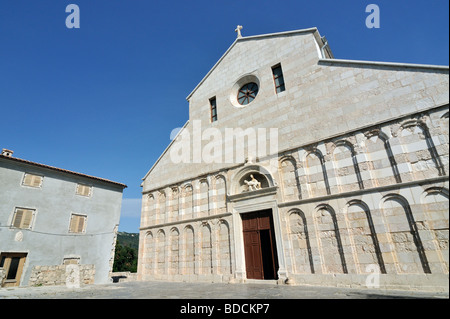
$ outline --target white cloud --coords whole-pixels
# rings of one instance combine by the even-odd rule
[[[121,216],[124,217],[139,217],[140,219],[141,213],[141,198],[124,198],[122,201]]]

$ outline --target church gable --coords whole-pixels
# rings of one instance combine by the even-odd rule
[[[312,53],[316,60],[322,56],[321,49],[324,45],[316,28],[258,36],[245,37],[237,39],[190,94],[186,99],[190,101],[197,98],[201,98],[202,94],[209,94],[211,81],[215,87],[217,79],[221,79],[225,86],[227,81],[235,80],[240,75],[247,74],[263,67],[267,64],[272,65],[279,63],[280,59],[287,56],[292,58],[295,55],[301,55],[306,56]],[[328,58],[331,53],[329,49],[325,53]]]
[[[258,85],[258,97],[252,105],[254,109],[263,104],[267,103],[267,99],[273,97],[276,87],[273,70],[277,66],[281,66],[281,70],[289,75],[292,68],[298,68],[300,64],[307,68],[312,65],[316,65],[322,53],[318,43],[322,42],[316,28],[266,36],[242,38],[236,40],[230,48],[188,97],[190,105],[190,120],[197,119],[207,123],[211,121],[210,112],[210,100],[216,98],[218,112],[220,107],[220,119],[232,114],[238,109],[241,117],[248,113],[237,100],[239,89],[247,83],[254,83]]]

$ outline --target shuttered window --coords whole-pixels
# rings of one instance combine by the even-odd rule
[[[43,180],[43,176],[36,175],[27,173],[24,176],[23,183],[21,183],[25,186],[35,187],[37,188],[41,186]]]
[[[79,195],[88,197],[91,196],[91,186],[80,184],[78,184],[77,187],[76,193]]]
[[[85,231],[86,221],[86,216],[82,215],[72,214],[70,222],[69,231],[71,233],[82,233]]]
[[[17,228],[26,229],[30,229],[32,224],[34,214],[34,210],[27,209],[17,208],[15,212],[12,224],[13,227]]]

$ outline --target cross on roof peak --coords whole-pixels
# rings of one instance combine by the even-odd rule
[[[239,25],[238,25],[235,30],[236,33],[237,31],[237,38],[241,38],[242,36],[241,31],[243,28],[243,26]]]

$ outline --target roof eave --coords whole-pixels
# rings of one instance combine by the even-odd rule
[[[97,181],[106,183],[111,184],[122,187],[124,189],[128,187],[127,185],[109,180],[89,175],[76,172],[51,166],[34,162],[14,157],[5,156],[0,154],[0,158],[3,159],[14,161],[22,164],[35,166],[38,167],[51,170],[62,173],[79,176],[80,177],[92,179]]]
[[[388,62],[356,60],[340,59],[319,59],[319,63],[342,64],[347,64],[367,66],[382,66],[386,67],[405,68],[429,69],[440,70],[449,70],[449,66],[438,65],[420,64],[406,63]]]

